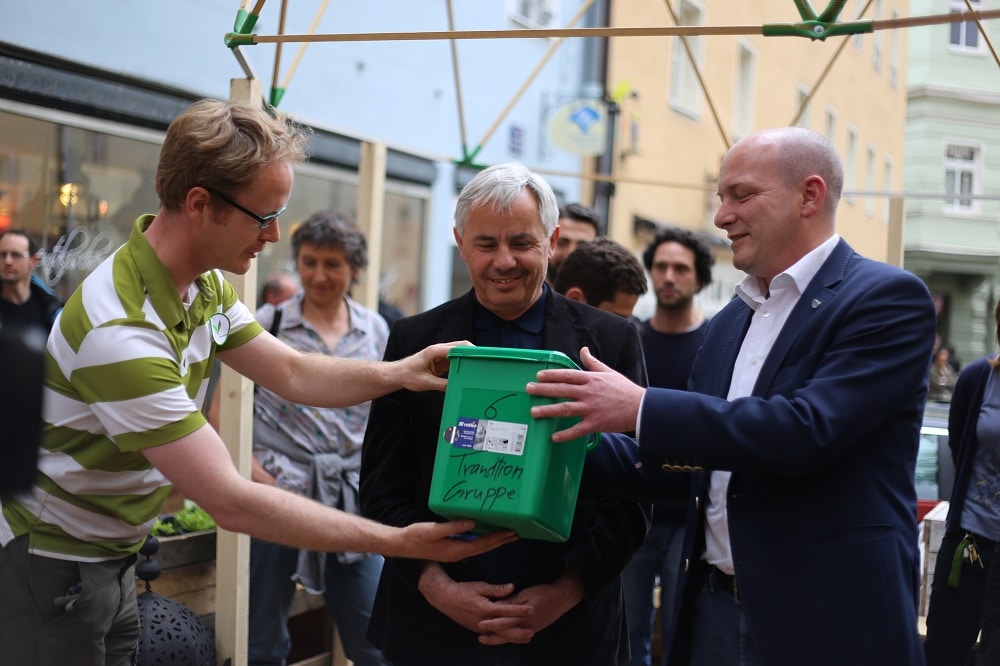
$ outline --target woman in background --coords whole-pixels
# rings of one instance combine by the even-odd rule
[[[944,534],[936,562],[927,619],[927,636],[924,646],[927,666],[962,666],[972,663],[1000,665],[1000,659],[973,661],[974,648],[982,626],[985,640],[987,622],[984,618],[984,592],[1000,534],[1000,391],[1000,358],[993,354],[967,365],[959,375],[952,394],[949,415],[949,441],[956,473]],[[1000,344],[1000,302],[997,302],[995,316]],[[996,602],[1000,602],[1000,576],[997,576]]]
[[[355,303],[347,294],[369,262],[365,238],[351,219],[332,212],[318,212],[297,227],[292,235],[292,249],[302,288],[293,298],[279,305],[263,305],[256,315],[259,322],[280,340],[301,351],[368,360],[382,359],[389,329],[380,315]],[[291,646],[287,623],[296,581],[314,594],[323,594],[328,611],[340,635],[347,657],[357,666],[386,664],[379,651],[365,641],[365,633],[383,561],[382,556],[359,553],[316,553],[252,539],[250,563],[249,666],[284,665]],[[356,514],[362,443],[371,403],[344,408],[313,408],[288,402],[263,387],[255,391],[253,480],[278,486]]]

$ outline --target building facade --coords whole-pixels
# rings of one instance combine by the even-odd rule
[[[638,248],[657,225],[681,226],[702,233],[718,250],[715,284],[701,296],[703,308],[713,313],[732,297],[732,287],[743,275],[731,268],[731,255],[723,235],[713,226],[718,172],[722,156],[734,141],[759,129],[791,125],[805,126],[824,134],[842,154],[846,169],[845,195],[839,208],[838,230],[861,254],[885,261],[889,250],[889,198],[880,193],[901,191],[905,127],[907,34],[899,30],[813,41],[800,37],[765,37],[760,35],[616,38],[610,39],[606,86],[618,102],[615,151],[612,160],[616,183],[609,205],[611,234],[619,241]],[[687,0],[633,0],[612,3],[612,26],[753,26],[800,21],[795,4],[786,0],[763,0],[758,2]],[[884,19],[908,15],[905,0],[874,0],[863,18]],[[840,21],[854,20],[868,3],[851,1],[843,9]]]
[[[938,331],[944,345],[952,347],[965,362],[995,351],[994,307],[1000,294],[1000,188],[997,175],[1000,170],[1000,68],[975,22],[912,28],[909,53],[908,108],[906,123],[906,159],[904,177],[907,192],[904,266],[924,279],[934,295],[939,311]],[[947,2],[911,1],[911,12],[915,15],[946,11],[966,12],[965,0]],[[997,22],[982,22],[990,43],[1000,39]],[[994,0],[972,1],[975,9],[995,9],[1000,5]]]

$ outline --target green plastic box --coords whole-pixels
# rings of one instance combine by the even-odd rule
[[[578,369],[577,365],[562,352],[510,348],[461,346],[449,350],[450,367],[428,504],[431,510],[446,518],[470,518],[476,520],[478,533],[511,528],[522,537],[564,543],[570,534],[586,452],[598,439],[594,436],[553,444],[551,435],[576,423],[580,418],[535,419],[530,416],[530,406],[551,403],[557,400],[527,395],[525,387],[541,369]]]

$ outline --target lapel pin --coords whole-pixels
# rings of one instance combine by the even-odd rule
[[[812,309],[816,309],[821,305],[821,301],[817,299],[813,299],[811,303]]]

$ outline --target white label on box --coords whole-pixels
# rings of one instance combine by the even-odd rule
[[[527,432],[527,424],[480,419],[478,424],[473,449],[522,456]]]

